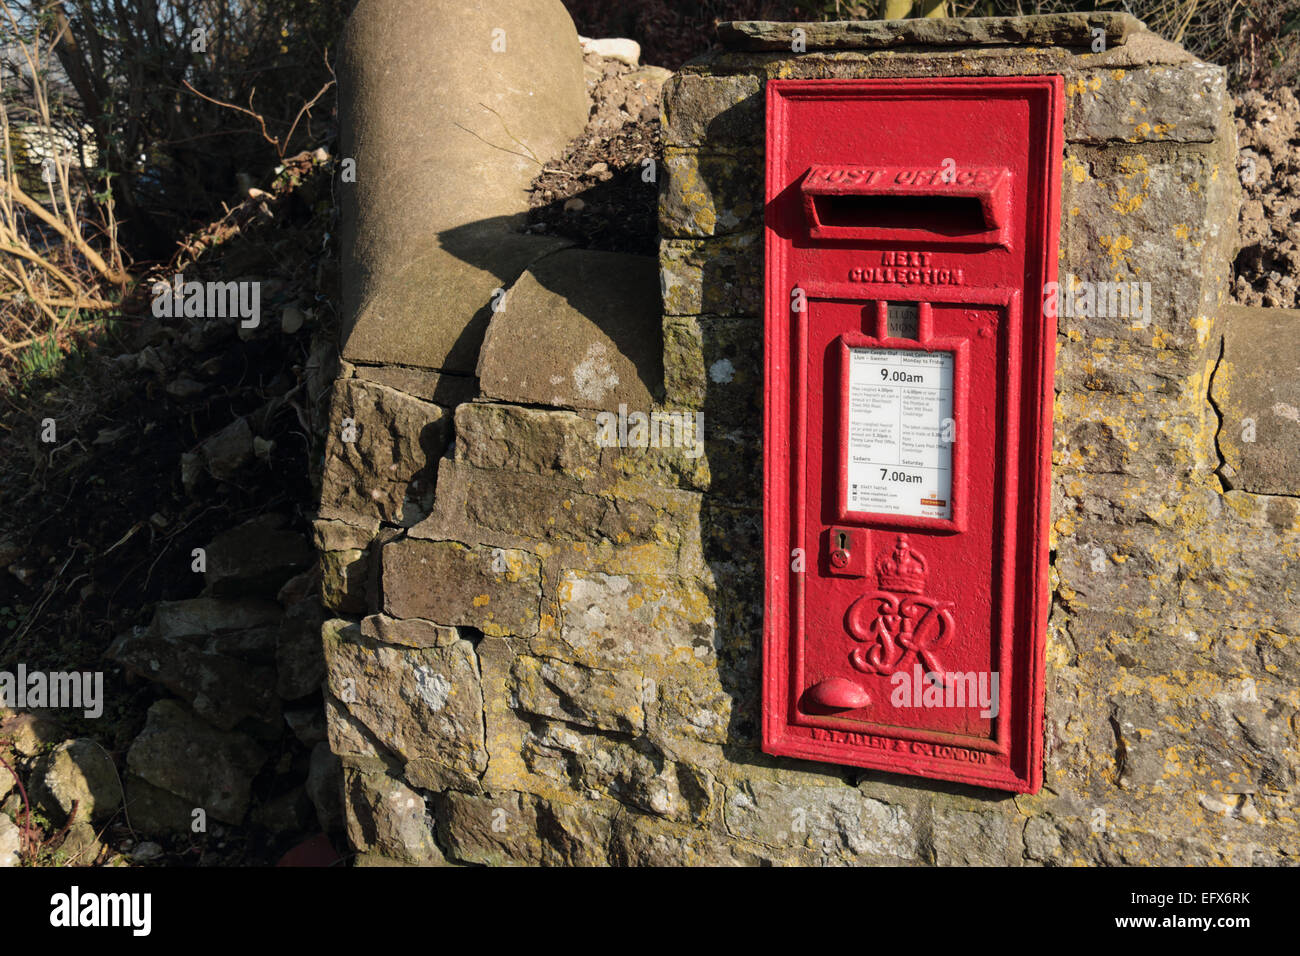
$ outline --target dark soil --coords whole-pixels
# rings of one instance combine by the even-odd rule
[[[657,184],[643,181],[643,159],[661,160],[658,119],[637,122],[611,137],[582,138],[572,143],[562,158],[549,164],[534,183],[528,231],[565,237],[586,248],[645,255],[657,255]]]
[[[643,74],[615,61],[588,57],[588,86],[593,98],[592,117],[582,135],[570,142],[562,156],[547,163],[531,186],[528,232],[566,237],[583,248],[654,256],[658,254],[658,168],[662,155],[657,99],[658,86],[637,78]]]
[[[1236,114],[1240,153],[1239,164],[1243,190],[1243,203],[1240,219],[1240,239],[1242,247],[1236,259],[1233,297],[1242,304],[1272,307],[1300,308],[1300,104],[1293,90],[1280,86],[1264,91],[1250,90],[1238,96]]]

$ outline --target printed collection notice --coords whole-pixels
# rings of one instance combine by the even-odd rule
[[[846,507],[848,511],[943,519],[951,519],[952,457],[955,428],[952,416],[954,359],[952,352],[856,348],[850,350]]]

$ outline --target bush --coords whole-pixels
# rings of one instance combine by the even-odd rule
[[[262,179],[282,157],[321,138],[333,118],[334,98],[326,94],[293,129],[299,110],[332,80],[333,48],[355,0],[188,0],[182,4],[160,0],[6,0],[18,16],[10,30],[51,44],[58,64],[48,79],[60,92],[57,120],[70,127],[87,129],[98,158],[89,191],[101,190],[107,177],[127,247],[152,258],[165,258],[186,228],[213,215],[234,192],[239,173]],[[0,36],[0,45],[8,49],[15,36]]]

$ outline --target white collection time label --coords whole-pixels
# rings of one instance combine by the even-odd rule
[[[942,519],[952,518],[952,450],[955,432],[953,412],[954,353],[911,350],[852,348],[849,363],[846,510]]]

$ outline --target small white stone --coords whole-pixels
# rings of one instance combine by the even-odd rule
[[[581,39],[582,43],[582,50],[584,54],[593,54],[604,58],[617,60],[633,67],[638,67],[641,50],[639,45],[636,41],[626,38]]]
[[[149,841],[145,841],[136,846],[130,854],[130,858],[133,862],[140,863],[152,861],[162,856],[164,851],[162,847],[157,843]]]

